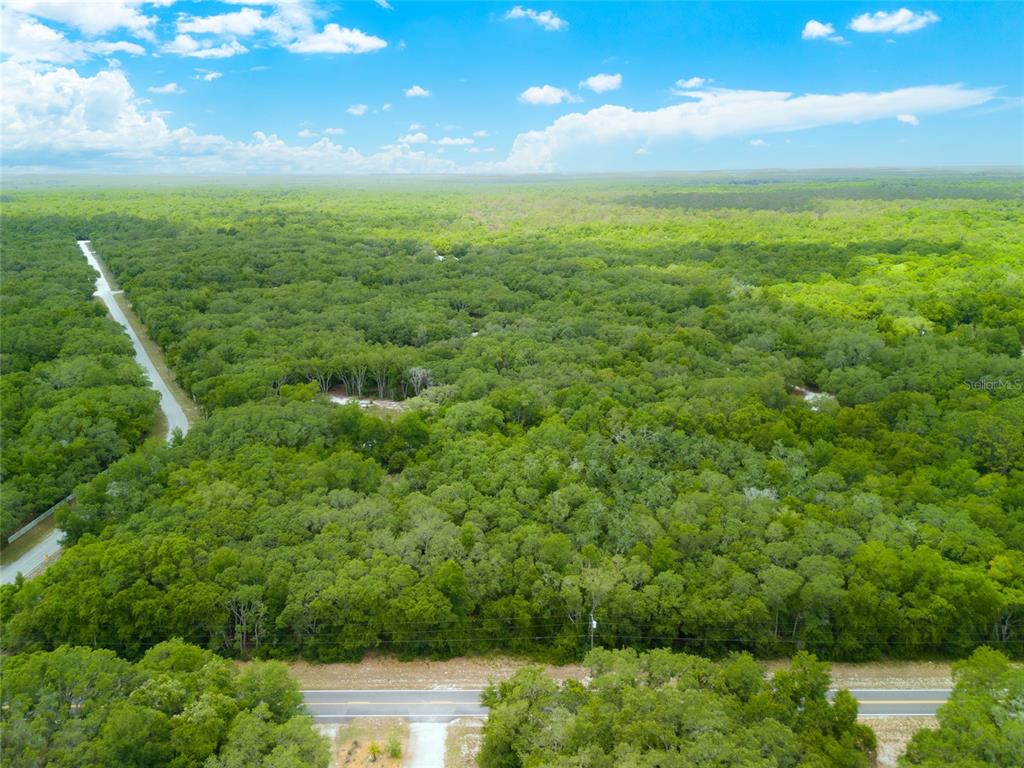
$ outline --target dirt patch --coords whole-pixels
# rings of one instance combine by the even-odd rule
[[[363,410],[403,411],[407,407],[404,402],[380,398],[349,396],[343,388],[333,388],[326,393],[330,402],[339,405],[357,404]]]
[[[357,663],[313,664],[302,661],[290,663],[290,672],[303,689],[314,690],[347,689],[351,690],[396,689],[422,690],[452,688],[483,688],[491,682],[507,679],[519,669],[534,664],[528,660],[502,656],[474,658],[460,658],[442,661],[402,661],[386,656],[370,656]],[[582,679],[586,674],[586,669],[579,665],[554,666],[544,665],[547,672],[555,679]]]
[[[477,758],[482,744],[483,734],[483,721],[477,718],[462,718],[451,723],[448,728],[445,750],[445,768],[477,768]]]
[[[338,768],[399,768],[408,750],[409,736],[409,724],[403,720],[392,718],[367,718],[354,721],[340,727],[334,738],[332,765]]]
[[[933,717],[893,717],[889,718],[864,718],[859,721],[869,726],[875,731],[878,741],[877,760],[876,765],[880,768],[894,768],[899,758],[904,752],[911,738],[916,731],[923,728],[936,728],[939,722]]]

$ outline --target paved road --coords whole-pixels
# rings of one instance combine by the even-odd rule
[[[414,722],[447,722],[463,716],[486,717],[487,709],[480,704],[480,690],[338,690],[334,691],[302,691],[306,705],[318,723],[339,723],[362,717],[402,717]],[[860,703],[860,715],[867,717],[915,716],[934,715],[937,709],[949,696],[949,690],[876,690],[861,689],[851,691]]]
[[[167,439],[171,438],[175,429],[180,429],[183,434],[187,433],[189,426],[188,420],[180,404],[176,401],[167,384],[160,374],[115,298],[115,294],[107,280],[105,271],[96,255],[92,250],[90,240],[78,240],[78,244],[87,261],[99,274],[96,280],[96,290],[94,294],[102,300],[113,318],[124,327],[132,342],[135,352],[135,359],[146,371],[153,387],[160,394],[160,406],[166,418],[167,424]]]
[[[907,690],[885,689],[850,689],[859,704],[859,714],[863,717],[933,716],[939,707],[946,702],[952,692],[947,689],[919,689]]]
[[[60,542],[63,532],[59,529],[55,528],[30,549],[13,562],[0,567],[0,584],[13,584],[19,571],[27,577],[39,570],[61,551]]]
[[[339,723],[362,717],[380,717],[385,716],[406,718],[413,722],[448,722],[462,716],[486,717],[487,709],[480,704],[480,690],[339,690],[335,691],[302,691],[308,708],[318,723]]]

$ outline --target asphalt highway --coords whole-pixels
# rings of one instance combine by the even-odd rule
[[[447,722],[462,717],[485,717],[488,711],[480,702],[480,690],[443,689],[439,690],[327,690],[302,692],[308,709],[318,723],[345,723],[353,719],[371,717],[401,717],[413,722]],[[860,715],[867,717],[919,716],[934,715],[939,706],[948,698],[950,691],[939,689],[879,689],[858,689],[851,691],[860,704]]]

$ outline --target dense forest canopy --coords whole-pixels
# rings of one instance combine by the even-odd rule
[[[135,664],[119,659],[112,651],[62,647],[50,652],[15,655],[2,660],[3,687],[0,693],[0,739],[3,745],[4,765],[13,768],[152,768],[327,768],[328,744],[312,730],[312,721],[303,711],[302,697],[284,665],[276,662],[253,664],[242,671],[214,653],[174,640],[153,647]]]
[[[373,648],[441,656],[494,648],[576,659],[594,642],[604,646],[776,655],[804,648],[831,659],[961,655],[984,643],[1016,656],[1024,652],[1024,281],[1024,199],[1019,178],[905,176],[889,180],[697,185],[674,179],[292,187],[12,190],[6,208],[11,225],[57,238],[87,231],[188,390],[210,416],[178,445],[143,449],[82,487],[61,521],[74,545],[40,579],[1,591],[10,647],[27,650],[77,643],[110,647],[132,659],[171,635],[226,654],[350,660]],[[326,391],[402,401],[402,412],[333,405]]]
[[[875,737],[870,728],[857,722],[857,705],[849,691],[839,691],[831,703],[826,696],[830,681],[828,666],[805,653],[798,653],[788,669],[779,670],[768,681],[765,668],[743,653],[718,663],[699,657],[659,650],[644,653],[596,650],[588,654],[589,681],[585,686],[574,679],[559,685],[537,668],[525,669],[485,692],[483,699],[490,708],[479,763],[484,768],[716,768],[727,765],[748,768],[867,768],[875,750]]]
[[[92,297],[96,276],[67,230],[31,218],[5,217],[0,233],[0,304],[4,327],[0,339],[0,508],[0,534],[3,538],[70,493],[74,488],[135,447],[153,429],[157,400],[141,368],[134,362],[131,340]]]

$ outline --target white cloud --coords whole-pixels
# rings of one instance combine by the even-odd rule
[[[223,14],[201,17],[181,17],[177,22],[177,31],[181,33],[194,34],[228,35],[245,37],[273,28],[278,28],[278,21],[271,21],[272,17],[265,17],[261,11],[247,7],[237,11]]]
[[[897,121],[901,123],[908,124],[912,126],[918,126],[920,121],[915,115],[907,113],[901,113],[896,116]]]
[[[287,46],[289,51],[299,53],[354,54],[359,54],[373,52],[384,48],[388,45],[385,40],[365,33],[355,28],[341,27],[337,24],[331,23],[326,25],[321,33],[311,34]]]
[[[86,58],[86,49],[81,43],[69,41],[64,34],[33,19],[26,18],[13,14],[4,13],[0,25],[0,51],[14,61],[31,62],[68,63]]]
[[[852,19],[849,26],[853,30],[864,33],[886,33],[905,34],[919,30],[929,25],[940,21],[940,17],[930,10],[922,13],[915,13],[906,8],[901,8],[894,12],[879,11],[873,14],[865,13]]]
[[[474,154],[487,153],[493,153],[497,150],[493,147],[485,147],[471,146],[466,148],[466,152]]]
[[[431,95],[430,91],[425,89],[418,85],[414,85],[404,91],[405,95],[408,97],[427,97]]]
[[[345,133],[345,129],[340,127],[328,127],[323,130],[324,134],[329,135],[341,135]]]
[[[357,116],[362,116],[366,114],[368,110],[368,106],[365,104],[351,104],[346,110],[346,112],[352,115]]]
[[[386,0],[375,0],[376,4],[382,8],[389,11],[393,10],[393,6]]]
[[[398,138],[397,142],[400,144],[421,144],[429,141],[429,137],[425,133],[419,132],[417,133],[412,133]]]
[[[303,128],[297,133],[298,137],[303,138],[311,138],[319,135],[307,128]]]
[[[188,173],[314,173],[353,174],[376,173],[448,173],[460,170],[456,163],[400,144],[369,155],[335,143],[325,137],[309,144],[291,145],[274,135],[257,132],[248,141],[234,141],[218,135],[201,135],[189,128],[170,128],[165,121],[166,114],[144,108],[121,69],[105,69],[88,78],[67,67],[39,69],[10,60],[0,63],[0,73],[5,89],[0,120],[5,168],[16,170],[66,169],[69,163],[82,170]]]
[[[761,147],[768,146],[768,143],[762,139],[753,139],[749,141],[749,145],[756,147]]]
[[[249,50],[237,41],[233,39],[218,45],[206,41],[200,42],[185,34],[178,34],[172,42],[164,46],[162,50],[168,53],[205,59],[210,58],[226,58],[245,53]]]
[[[464,146],[471,145],[475,142],[473,138],[465,137],[443,137],[434,143],[440,146]]]
[[[994,88],[967,88],[960,84],[905,88],[887,92],[795,95],[786,92],[713,89],[694,93],[694,100],[650,111],[636,111],[622,106],[606,105],[584,113],[573,113],[560,117],[545,129],[521,133],[516,137],[505,165],[508,170],[528,172],[554,169],[561,153],[589,145],[623,141],[688,138],[707,140],[729,135],[792,131],[839,123],[856,123],[899,115],[941,112],[977,105],[993,99]]]
[[[414,132],[418,131],[424,128],[423,124],[416,122],[414,122],[409,125],[409,131]]]
[[[387,112],[391,110],[392,106],[390,103],[384,103],[381,107],[381,111],[383,112]]]
[[[532,86],[523,91],[519,97],[519,101],[525,103],[535,105],[554,105],[571,100],[572,96],[568,90],[545,84],[542,86]]]
[[[87,45],[88,50],[105,56],[121,52],[138,56],[145,55],[146,52],[144,47],[135,43],[124,41],[98,41]]]
[[[5,0],[4,5],[6,10],[15,11],[75,27],[87,36],[94,36],[118,29],[127,29],[139,37],[151,39],[150,27],[156,21],[156,17],[146,16],[137,9],[143,4],[142,0],[105,0],[101,2],[86,2],[79,0]]]
[[[530,8],[524,8],[520,6],[515,6],[504,15],[504,20],[512,20],[527,19],[532,21],[548,31],[560,31],[568,28],[568,22],[560,18],[549,10],[538,12]]]
[[[687,79],[680,79],[675,82],[675,87],[682,89],[696,89],[700,88],[710,81],[702,77],[692,77]]]
[[[802,32],[802,39],[807,40],[811,40],[824,39],[832,42],[841,44],[846,42],[842,36],[836,34],[834,27],[831,23],[823,23],[813,19],[806,22]]]
[[[185,93],[185,91],[179,87],[177,83],[173,82],[170,82],[161,86],[154,86],[147,89],[150,93],[165,95],[179,95]]]
[[[623,79],[621,74],[607,74],[601,73],[589,77],[579,83],[580,88],[586,88],[599,94],[620,89]]]
[[[472,133],[473,136],[477,138],[485,138],[489,136],[488,130],[477,130]]]
[[[200,80],[207,82],[211,82],[222,77],[222,73],[217,71],[201,70],[197,70],[198,74],[192,77],[193,79]]]

